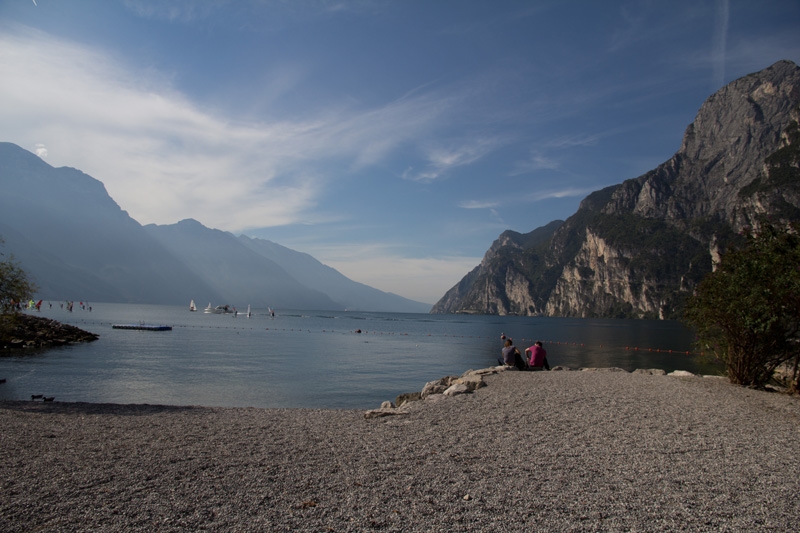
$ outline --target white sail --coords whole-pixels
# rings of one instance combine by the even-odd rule
[[[250,304],[248,304],[247,313],[247,318],[250,318],[251,316],[251,311]]]
[[[189,310],[193,312],[197,310],[194,300],[192,299],[190,302]]]

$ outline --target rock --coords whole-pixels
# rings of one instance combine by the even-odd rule
[[[0,316],[0,350],[9,350],[27,348],[45,348],[80,342],[89,342],[99,339],[98,335],[80,329],[54,320],[30,315],[23,313],[17,313],[10,315]]]
[[[459,378],[454,381],[454,385],[457,384],[464,385],[468,388],[469,392],[471,392],[479,388],[486,386],[485,382],[483,382],[481,375],[470,375],[468,376],[463,376]]]
[[[408,393],[404,393],[397,396],[395,400],[395,404],[398,408],[402,406],[406,403],[414,401],[418,401],[422,399],[421,392],[412,392]]]
[[[573,369],[569,367],[559,365],[551,368],[551,371],[572,371]]]
[[[666,375],[677,377],[695,377],[695,374],[692,373],[684,370],[676,370]]]
[[[769,178],[764,166],[767,158],[781,149],[800,105],[800,68],[791,61],[780,61],[765,69],[733,81],[709,97],[702,105],[693,122],[687,127],[679,150],[669,160],[638,177],[594,192],[583,199],[577,212],[565,221],[556,221],[524,234],[509,230],[502,233],[485,254],[480,264],[470,271],[433,306],[431,313],[580,317],[679,318],[684,299],[711,268],[713,258],[728,247],[731,238],[763,216],[778,220],[795,220],[800,201],[796,183]],[[712,219],[714,230],[699,230]]]
[[[590,367],[585,368],[581,368],[580,370],[586,372],[627,372],[627,370],[621,368],[615,367],[600,368]]]
[[[497,367],[491,367],[483,369],[475,370],[469,370],[463,373],[461,377],[465,377],[475,375],[481,376],[486,375],[496,374],[498,371]]]
[[[666,375],[666,371],[662,369],[635,369],[634,373],[650,375]]]
[[[365,412],[365,418],[367,419],[383,417],[397,415],[405,415],[409,414],[408,412],[400,409],[390,408],[383,408],[379,409],[371,410]]]
[[[431,395],[436,394],[440,394],[444,392],[451,385],[453,380],[458,379],[454,376],[448,376],[437,380],[426,383],[421,392],[421,398],[425,398]]]
[[[454,384],[445,390],[443,393],[444,396],[453,396],[467,393],[471,392],[470,388],[464,384]]]
[[[383,401],[381,405],[381,409],[391,409],[395,408],[395,405],[390,401]]]

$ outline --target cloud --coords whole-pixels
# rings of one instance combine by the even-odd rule
[[[40,143],[36,143],[34,153],[41,158],[46,158],[48,154],[47,148],[46,148],[44,144]]]
[[[192,0],[172,0],[168,2],[157,0],[124,0],[125,7],[139,17],[174,22],[190,22],[195,20],[207,18],[218,10],[230,5],[230,0],[206,0],[199,2]]]
[[[561,167],[561,159],[548,155],[550,152],[564,150],[577,147],[592,146],[596,145],[603,137],[613,134],[613,131],[588,135],[582,135],[560,136],[546,141],[542,143],[537,143],[536,147],[531,149],[528,158],[524,160],[515,162],[509,175],[514,176],[526,174],[534,172],[538,170],[559,170]]]
[[[510,175],[514,176],[531,173],[541,169],[555,170],[559,169],[561,165],[559,160],[543,155],[540,151],[532,150],[528,159],[516,162],[511,170]]]
[[[498,201],[494,200],[490,201],[480,200],[469,200],[458,203],[458,207],[466,209],[489,209],[498,207],[502,204]]]
[[[370,109],[340,107],[319,112],[315,116],[281,121],[235,122],[202,109],[172,87],[162,74],[132,69],[114,56],[25,27],[6,27],[0,35],[0,69],[4,74],[0,84],[0,137],[30,149],[46,144],[50,164],[75,166],[103,181],[112,197],[142,223],[171,223],[184,218],[197,218],[212,227],[234,231],[249,228],[315,222],[317,202],[335,175],[378,163],[401,146],[426,137],[458,102],[458,95],[418,91]],[[463,163],[475,157],[465,153],[448,162],[441,153],[439,167]]]
[[[588,188],[567,187],[558,189],[542,190],[526,194],[520,194],[508,196],[504,196],[502,200],[466,200],[459,203],[458,207],[465,209],[489,209],[494,218],[500,219],[497,207],[506,206],[523,205],[538,202],[553,198],[583,197],[605,186],[593,186]]]
[[[593,185],[592,187],[586,188],[582,188],[570,187],[562,189],[558,189],[539,191],[525,196],[523,201],[528,202],[537,202],[553,198],[583,197],[595,191],[602,189],[605,185],[597,186]]]
[[[427,164],[423,170],[417,171],[411,166],[403,174],[403,179],[422,182],[428,182],[441,178],[453,169],[471,164],[486,156],[503,143],[499,138],[480,137],[447,146],[439,145],[428,147],[426,156]]]
[[[725,80],[725,62],[726,46],[729,22],[729,14],[730,8],[728,0],[717,0],[717,9],[714,32],[714,48],[712,54],[714,59],[713,76],[713,80],[716,88],[723,87]]]

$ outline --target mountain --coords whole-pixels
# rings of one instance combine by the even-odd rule
[[[347,309],[368,309],[378,311],[387,311],[421,313],[430,312],[431,305],[414,301],[395,294],[381,291],[349,279],[334,269],[323,264],[309,254],[298,252],[267,240],[251,238],[241,235],[239,241],[254,252],[278,264],[298,281],[307,287],[322,292]]]
[[[583,200],[577,212],[564,222],[555,222],[526,235],[506,231],[494,242],[480,264],[433,306],[433,313],[471,313],[593,317],[679,318],[686,298],[725,248],[741,240],[741,232],[766,216],[777,223],[800,220],[800,133],[800,67],[789,61],[781,61],[763,70],[733,81],[706,100],[684,135],[681,147],[672,158],[646,174],[593,193]]]
[[[12,255],[39,288],[37,296],[44,299],[187,305],[192,298],[201,306],[206,302],[244,306],[304,309],[356,309],[364,311],[427,312],[430,306],[354,282],[310,256],[264,240],[252,239],[209,228],[194,220],[185,220],[173,225],[140,225],[113,201],[100,181],[72,168],[54,168],[35,155],[11,143],[0,143],[0,237],[5,241],[0,250],[6,256]]]
[[[143,227],[148,234],[182,260],[187,268],[207,284],[214,287],[218,292],[225,295],[224,301],[213,300],[217,303],[230,303],[240,306],[248,304],[258,307],[272,307],[306,309],[338,309],[342,307],[323,293],[309,288],[301,284],[276,263],[253,252],[246,247],[231,233],[207,228],[195,220],[188,219],[175,224],[162,226],[150,225]],[[199,305],[206,300],[198,300]]]
[[[2,252],[12,254],[38,286],[41,297],[56,300],[77,300],[163,304],[189,301],[193,294],[203,294],[215,299],[222,298],[213,288],[205,284],[148,234],[109,197],[102,183],[78,170],[70,168],[55,169],[30,152],[10,143],[0,143],[0,234],[5,242]]]

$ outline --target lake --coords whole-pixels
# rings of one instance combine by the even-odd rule
[[[98,303],[69,312],[57,302],[43,303],[41,312],[27,312],[73,325],[100,335],[96,342],[0,357],[1,400],[29,399],[32,394],[54,395],[57,401],[219,406],[230,407],[377,408],[383,400],[393,400],[399,393],[420,391],[427,381],[495,365],[500,352],[502,332],[513,338],[521,350],[542,339],[551,366],[645,368],[679,369],[699,373],[719,373],[719,367],[692,353],[693,333],[678,322],[670,321],[485,316],[276,310],[273,318],[266,309],[255,309],[250,319],[241,312],[236,316],[189,312],[188,307]],[[112,324],[139,323],[172,325],[172,331],[138,331],[113,329]]]

